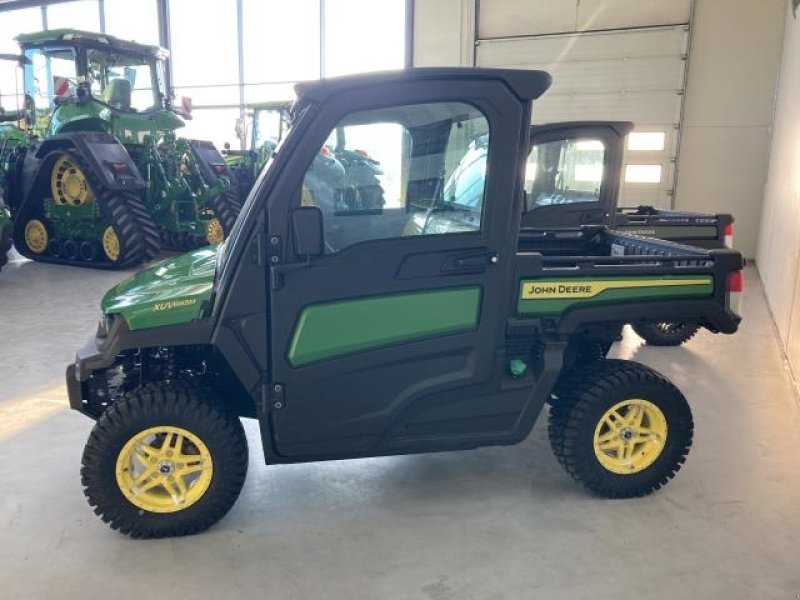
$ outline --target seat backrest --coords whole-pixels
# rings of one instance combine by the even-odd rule
[[[110,81],[103,92],[105,102],[115,108],[125,110],[130,110],[131,106],[132,86],[129,80],[122,78],[117,78]]]

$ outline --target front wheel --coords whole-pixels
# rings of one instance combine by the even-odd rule
[[[681,392],[665,378],[650,368],[630,361],[604,360],[587,365],[566,374],[560,385],[562,391],[550,409],[549,424],[550,445],[556,456],[569,475],[594,494],[610,498],[625,498],[643,496],[659,489],[674,477],[684,463],[692,442],[693,422],[689,406]]]
[[[648,344],[654,346],[679,346],[693,338],[700,329],[700,326],[689,323],[663,322],[656,323],[642,322],[639,322],[630,324],[634,331]]]
[[[216,406],[197,388],[158,387],[153,385],[135,389],[105,412],[93,428],[84,450],[81,473],[85,496],[97,514],[114,529],[135,538],[155,538],[193,534],[205,530],[224,516],[238,497],[246,475],[248,455],[245,433],[238,418]]]

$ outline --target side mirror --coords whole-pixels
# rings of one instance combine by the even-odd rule
[[[291,221],[295,252],[298,256],[309,258],[320,256],[324,253],[324,242],[323,217],[321,209],[316,206],[302,206],[293,210],[291,214]]]

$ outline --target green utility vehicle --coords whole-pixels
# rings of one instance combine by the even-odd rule
[[[620,208],[617,204],[626,135],[633,129],[633,122],[582,122],[558,123],[531,127],[532,147],[528,162],[528,172],[533,182],[528,209],[549,205],[571,205],[570,209],[562,208],[562,214],[571,214],[583,223],[602,222],[619,231],[642,236],[662,239],[704,248],[732,248],[734,217],[726,214],[711,215],[658,209],[647,206]],[[648,321],[631,323],[632,329],[649,344],[657,346],[678,346],[694,337],[701,327],[697,323],[681,322]],[[523,235],[542,228],[542,216],[539,211],[524,213],[522,221]],[[562,170],[559,165],[562,151],[572,156]],[[566,130],[572,131],[572,138],[565,141],[563,137]],[[544,235],[552,235],[551,231],[543,230]]]
[[[163,67],[167,52],[160,48],[124,41],[107,35],[71,30],[54,30],[19,36],[26,100],[24,122],[26,142],[4,148],[0,156],[0,172],[6,183],[6,200],[14,219],[14,241],[21,254],[34,260],[103,268],[126,268],[152,259],[161,248],[186,250],[210,243],[219,243],[232,228],[241,205],[230,190],[231,175],[221,155],[210,142],[177,138],[175,131],[185,123],[171,107],[171,95],[164,82]]]
[[[248,462],[247,443],[239,417],[258,418],[266,463],[288,463],[465,449],[518,443],[527,437],[545,403],[551,402],[549,432],[552,449],[570,476],[601,497],[620,498],[645,495],[665,485],[683,465],[693,437],[690,407],[678,389],[654,370],[633,362],[601,359],[592,351],[615,337],[622,323],[651,317],[698,322],[718,333],[735,333],[740,319],[729,307],[728,283],[742,270],[742,255],[730,250],[705,250],[613,232],[601,223],[573,223],[554,205],[535,208],[546,222],[565,222],[554,236],[519,234],[527,197],[525,176],[532,104],[551,84],[545,72],[492,69],[435,68],[334,79],[298,85],[291,130],[260,176],[229,239],[219,247],[202,249],[151,266],[111,289],[104,298],[99,326],[66,372],[71,407],[97,421],[83,453],[82,480],[90,506],[113,528],[138,538],[191,534],[211,526],[229,510],[241,490]],[[321,145],[340,128],[381,159],[386,202],[380,209],[343,209],[326,201],[338,191],[308,186]],[[455,203],[447,185],[467,155],[477,156],[484,145],[483,166],[464,179]]]

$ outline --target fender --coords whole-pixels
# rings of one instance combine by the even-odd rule
[[[68,149],[75,149],[86,159],[93,173],[107,189],[137,192],[143,189],[146,183],[124,146],[113,136],[107,133],[82,131],[58,134],[43,141],[34,154],[36,159],[43,159],[53,151],[62,151]],[[30,191],[30,186],[26,190],[26,196]]]
[[[211,186],[218,182],[220,176],[227,177],[230,182],[232,179],[232,175],[224,158],[212,142],[199,140],[188,140],[191,149],[199,165],[203,179],[207,185]]]

